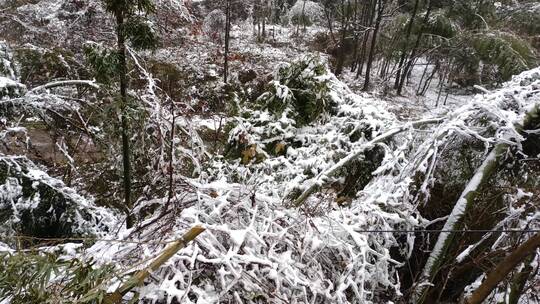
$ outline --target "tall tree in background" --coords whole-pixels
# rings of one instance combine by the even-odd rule
[[[377,42],[377,38],[380,28],[387,0],[377,0],[377,16],[375,21],[375,25],[372,36],[370,48],[368,58],[365,75],[365,79],[363,89],[363,91],[367,91],[369,89],[371,68],[373,63],[375,48]]]
[[[134,223],[134,219],[131,214],[131,210],[133,206],[131,198],[132,184],[132,179],[130,137],[129,110],[129,100],[127,92],[128,88],[128,76],[126,55],[127,53],[127,40],[136,49],[149,49],[157,47],[157,38],[152,29],[148,26],[147,21],[142,15],[146,15],[154,11],[154,3],[150,0],[104,0],[107,11],[111,13],[115,18],[116,23],[117,53],[117,70],[119,82],[121,130],[122,143],[124,202],[125,211],[127,216],[126,223],[128,228],[132,227]]]
[[[400,96],[405,82],[411,70],[416,59],[421,40],[425,30],[428,24],[430,15],[431,14],[433,1],[428,0],[428,4],[427,11],[425,12],[423,20],[420,31],[417,34],[416,40],[406,63],[403,67],[403,70],[400,76],[399,74],[399,69],[396,76],[397,90],[397,94]],[[401,77],[401,79],[397,78]]]
[[[407,24],[405,40],[402,47],[400,58],[397,71],[396,72],[394,89],[398,89],[400,87],[400,83],[402,78],[401,76],[403,67],[405,63],[409,49],[409,42],[411,38],[412,30],[418,10],[419,6],[420,0],[415,0],[413,9],[410,17]]]
[[[362,23],[364,28],[362,36],[363,36],[362,40],[361,51],[357,59],[355,59],[357,68],[356,78],[359,78],[362,74],[364,67],[367,52],[366,51],[368,45],[369,37],[370,30],[373,24],[376,10],[376,4],[377,0],[371,0],[364,3],[362,15]]]
[[[224,49],[225,47],[224,56],[224,83],[227,83],[228,81],[229,64],[228,60],[229,54],[230,32],[231,24],[231,0],[226,0],[225,15],[226,16],[225,23],[225,39],[224,43],[225,43]]]
[[[340,75],[342,73],[345,60],[346,51],[345,47],[347,35],[349,28],[351,13],[352,8],[351,7],[351,2],[348,0],[346,4],[344,0],[340,0],[341,22],[341,33],[340,44],[338,52],[336,68],[335,73],[336,75]]]

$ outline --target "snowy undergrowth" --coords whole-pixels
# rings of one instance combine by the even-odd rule
[[[191,226],[198,224],[208,229],[192,243],[169,260],[140,291],[141,298],[156,302],[209,303],[236,301],[245,303],[268,302],[315,303],[382,303],[399,298],[400,284],[396,271],[415,244],[411,234],[405,238],[389,233],[366,233],[366,230],[417,229],[430,224],[418,214],[417,205],[427,200],[435,173],[447,159],[442,159],[441,150],[462,138],[474,138],[486,144],[486,154],[491,146],[502,141],[518,146],[523,139],[515,125],[537,101],[540,87],[540,69],[519,75],[499,91],[475,98],[469,103],[446,115],[442,123],[416,129],[387,112],[383,101],[354,94],[332,75],[315,64],[308,64],[297,76],[321,89],[316,98],[323,99],[327,106],[310,120],[299,124],[295,118],[295,96],[282,74],[277,74],[266,96],[261,97],[259,104],[244,107],[244,115],[236,116],[237,126],[230,133],[231,144],[243,138],[249,155],[255,148],[255,157],[242,160],[246,154],[230,159],[219,157],[201,163],[205,173],[197,180],[179,177],[182,182],[182,193],[170,198],[157,198],[139,201],[135,211],[139,212],[152,205],[161,206],[135,228],[110,237],[147,241],[151,244],[98,242],[90,248],[81,252],[81,257],[93,258],[104,264],[113,262],[125,272],[144,267],[164,246],[156,242],[159,235],[164,241],[178,238]],[[335,185],[344,183],[345,170],[324,180],[325,192],[314,195],[300,208],[290,208],[290,195],[305,188],[315,177],[328,170],[346,156],[363,148],[369,139],[399,127],[398,135],[379,145],[384,151],[384,157],[367,185],[353,197],[345,207],[336,204]],[[275,98],[285,106],[278,109],[265,106]],[[392,247],[400,247],[400,254],[390,254]],[[111,284],[108,289],[112,291],[117,284]],[[420,173],[421,183],[416,180]]]
[[[105,208],[95,206],[93,202],[77,194],[75,189],[65,186],[62,181],[50,176],[25,157],[5,156],[0,154],[0,219],[3,223],[0,232],[3,237],[8,237],[12,242],[16,241],[12,237],[19,235],[57,237],[91,236],[96,237],[104,236],[112,231],[115,225],[115,215]]]
[[[261,301],[308,303],[381,303],[387,298],[399,298],[399,283],[395,271],[401,264],[389,253],[392,246],[399,246],[405,257],[413,247],[414,237],[410,236],[404,241],[389,233],[370,234],[364,230],[414,229],[429,225],[416,211],[416,206],[427,197],[443,147],[457,138],[475,137],[486,144],[486,151],[498,141],[512,141],[517,144],[522,138],[514,125],[532,105],[538,93],[538,70],[522,74],[500,91],[484,96],[477,96],[468,104],[447,115],[443,122],[424,131],[410,128],[383,145],[386,152],[381,165],[373,174],[371,182],[343,209],[332,202],[335,196],[330,192],[309,200],[303,209],[288,208],[287,195],[295,188],[302,188],[310,178],[332,166],[342,157],[361,147],[367,139],[404,123],[396,121],[384,108],[383,101],[353,94],[331,74],[311,75],[308,67],[303,77],[325,83],[329,89],[326,93],[335,104],[332,112],[322,113],[315,121],[306,125],[297,125],[285,109],[276,117],[274,112],[259,106],[244,118],[237,117],[238,125],[231,133],[231,142],[237,140],[242,133],[247,142],[262,147],[256,151],[264,156],[242,163],[241,159],[229,160],[217,159],[207,171],[208,181],[191,182],[194,194],[179,200],[184,208],[178,216],[170,219],[175,235],[197,223],[208,229],[197,241],[172,259],[169,266],[159,271],[160,283],[152,283],[142,290],[145,297],[152,299],[181,299],[187,303],[224,301],[236,299],[249,303]],[[272,155],[264,149],[270,140],[291,143],[284,155]],[[275,96],[287,100],[287,90],[278,79],[273,84]],[[425,179],[417,189],[414,178],[420,172]],[[365,133],[353,142],[350,136],[355,129]],[[147,237],[159,227],[154,223],[145,228]],[[144,250],[143,259],[152,255],[153,250]],[[151,218],[145,223],[152,223],[156,218]]]
[[[289,208],[283,201],[287,193],[300,186],[304,180],[320,172],[360,146],[368,139],[395,125],[394,116],[385,111],[383,102],[354,94],[322,66],[313,62],[303,66],[297,77],[321,87],[316,99],[324,99],[329,108],[320,112],[310,123],[296,124],[291,93],[288,89],[283,70],[270,85],[269,94],[283,102],[284,107],[278,110],[265,107],[272,98],[262,95],[260,104],[247,111],[249,115],[237,117],[238,125],[231,133],[231,143],[243,133],[249,144],[261,145],[275,141],[286,143],[278,157],[265,152],[263,160],[257,163],[255,159],[242,163],[241,159],[227,160],[216,158],[206,170],[207,181],[191,181],[194,194],[174,199],[172,205],[184,208],[176,217],[158,210],[155,216],[146,220],[132,235],[145,239],[152,235],[162,235],[164,221],[175,227],[169,237],[179,236],[184,230],[195,224],[202,224],[208,230],[194,244],[170,260],[171,267],[163,268],[158,275],[163,279],[142,289],[144,297],[156,300],[166,298],[169,302],[175,297],[186,303],[222,301],[240,299],[244,302],[273,301],[316,303],[378,302],[381,296],[375,291],[383,289],[392,294],[399,294],[399,283],[394,269],[400,264],[391,257],[389,251],[397,242],[392,234],[370,235],[355,231],[362,229],[386,229],[418,222],[411,215],[410,205],[396,208],[404,211],[401,215],[385,203],[355,204],[350,213],[329,203],[313,215],[308,215],[309,211]],[[136,245],[114,249],[103,243],[97,243],[91,251],[98,257],[101,252],[120,251],[125,256],[135,256],[143,260],[154,255],[155,250],[139,250]],[[168,198],[146,204],[167,205]]]

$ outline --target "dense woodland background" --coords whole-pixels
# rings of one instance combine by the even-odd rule
[[[540,2],[529,0],[319,0],[0,0],[0,303],[540,303]]]

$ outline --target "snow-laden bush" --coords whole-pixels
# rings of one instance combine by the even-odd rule
[[[254,105],[246,104],[239,105],[243,111],[237,119],[237,125],[229,134],[229,149],[225,156],[240,158],[242,164],[257,162],[267,158],[279,157],[279,161],[265,163],[252,165],[247,168],[236,168],[228,173],[242,180],[246,170],[273,171],[272,178],[276,181],[286,180],[290,181],[277,191],[293,192],[298,190],[290,178],[298,182],[321,173],[322,169],[319,165],[335,163],[366,141],[377,135],[380,130],[392,125],[393,116],[384,109],[384,104],[374,105],[371,101],[354,94],[328,71],[327,67],[316,58],[306,58],[297,62],[278,68],[274,79],[270,84],[267,92],[262,94]],[[371,162],[377,163],[379,158],[375,149],[371,159],[367,159],[360,167],[367,168]],[[343,176],[354,176],[354,171],[361,165],[357,163],[346,168]],[[342,181],[339,188],[343,189],[348,181]]]
[[[37,167],[29,160],[24,157],[0,156],[0,219],[2,223],[0,234],[4,236],[23,235],[39,237],[71,237],[85,235],[101,236],[111,231],[115,222],[113,214],[103,208],[95,206],[92,202],[81,196],[73,189],[64,185],[62,181],[52,177]]]
[[[18,82],[18,74],[13,59],[13,54],[6,42],[0,40],[0,100],[4,99],[17,97],[24,93],[26,87]]]
[[[237,157],[244,153],[249,153],[243,155],[243,162],[247,163],[259,153],[262,148],[271,154],[283,154],[296,132],[296,129],[319,120],[326,120],[331,113],[335,112],[335,97],[332,93],[330,80],[325,66],[317,58],[313,57],[291,64],[287,64],[278,68],[274,79],[267,87],[267,91],[256,100],[255,104],[243,103],[237,106],[242,110],[237,126],[230,132],[228,156]],[[260,150],[255,155],[256,150]]]
[[[315,23],[322,22],[324,15],[324,9],[319,3],[312,1],[298,0],[291,8],[288,14],[288,17],[292,24],[297,25],[305,25],[309,26]]]

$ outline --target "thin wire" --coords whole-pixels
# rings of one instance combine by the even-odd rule
[[[19,235],[12,236],[5,236],[1,238],[5,239],[17,240],[21,239],[25,240],[46,241],[54,242],[55,241],[90,241],[101,242],[116,243],[137,244],[160,245],[167,245],[175,242],[179,240],[161,241],[141,241],[131,240],[109,239],[105,239],[86,237],[51,238]],[[528,229],[516,230],[512,229],[496,230],[447,230],[425,229],[420,230],[353,230],[358,233],[370,233],[374,234],[381,233],[413,234],[432,233],[540,233],[540,229]]]
[[[2,240],[10,239],[11,240],[20,240],[18,239],[27,240],[44,241],[48,242],[63,241],[90,241],[101,242],[116,243],[137,244],[160,245],[167,245],[175,242],[179,240],[161,241],[141,241],[131,240],[109,239],[104,239],[88,237],[77,237],[57,238],[37,237],[21,235],[15,235],[13,236],[3,236]]]
[[[503,233],[536,233],[540,232],[540,229],[536,230],[535,229],[521,230],[514,230],[510,229],[504,230],[435,230],[425,229],[423,230],[354,230],[355,232],[364,233],[498,233],[496,232]]]

